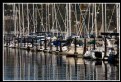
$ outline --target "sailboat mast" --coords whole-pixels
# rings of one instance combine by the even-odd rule
[[[69,3],[69,36],[71,36],[71,3]]]
[[[104,32],[104,12],[103,3],[102,6],[102,32]]]
[[[66,20],[67,18],[66,23],[66,28],[67,30],[66,29],[67,34],[67,38],[69,36],[68,25],[68,4],[66,4]]]
[[[23,2],[22,5],[22,24],[23,26],[22,31],[23,36],[24,34],[24,15],[23,6]]]
[[[89,6],[89,14],[88,25],[88,32],[90,32],[90,28],[89,30],[90,26],[90,3]],[[90,34],[91,33],[89,33],[88,38]]]
[[[14,8],[16,8],[16,35],[18,38],[19,31],[18,33],[19,30],[18,26],[19,28],[18,23],[18,5]]]
[[[58,29],[59,31],[57,24],[58,24],[57,21],[57,14],[56,7],[54,5],[55,11],[55,15],[56,23],[57,35],[58,38]]]
[[[120,11],[119,7],[120,9],[119,4],[116,4],[116,13],[117,25],[117,33],[119,33],[119,31],[120,27],[119,29],[120,25],[119,26],[120,23]]]
[[[57,14],[55,4],[54,5],[54,9],[55,15],[54,13],[55,23],[56,23],[55,26],[55,30],[57,30],[57,35],[58,37],[58,33],[57,22]]]
[[[53,5],[52,3],[52,30],[54,30],[54,24],[53,23],[54,19],[54,15],[53,11],[54,13]],[[53,31],[53,35],[54,37],[54,33]]]
[[[50,20],[49,15],[50,17],[49,9],[50,5],[48,3],[48,31],[50,31]]]
[[[106,18],[106,2],[105,4],[105,21],[104,32],[106,32],[106,28],[107,24],[106,21],[107,23]]]
[[[92,4],[92,34],[93,32],[93,16],[94,18],[93,14],[94,8],[94,4]]]
[[[47,33],[47,27],[48,23],[47,18],[47,3],[46,5],[46,30],[45,30]]]
[[[97,15],[96,6],[96,2],[95,5],[95,36],[96,38],[98,33],[97,32]]]
[[[29,36],[29,13],[28,6],[28,2],[27,5],[27,14],[28,26],[28,33],[27,33]]]
[[[120,33],[120,4],[118,4],[119,6],[119,11],[118,15],[119,21],[118,19],[119,24],[118,22],[119,27],[117,28],[119,28],[118,33]]]
[[[17,13],[16,4],[15,6],[15,37],[17,34],[17,28],[16,23],[17,17]]]
[[[35,34],[35,20],[34,9],[34,3],[33,6],[33,24],[34,30],[33,30]]]
[[[35,32],[37,32],[37,6],[36,4],[35,13]]]
[[[13,13],[14,25],[14,35],[16,35],[16,15],[15,6],[15,2],[13,5]]]
[[[77,15],[76,17],[77,13],[76,8],[76,3],[74,7],[75,9],[75,20],[76,18],[75,23],[76,21],[75,28],[76,26],[75,30],[75,34],[78,35],[77,30]]]
[[[6,29],[5,24],[5,13],[4,15],[5,11],[5,7],[4,9],[5,4],[3,4],[3,33],[4,31],[3,36],[6,32],[5,27]],[[4,35],[3,38],[4,40]],[[4,44],[4,41],[3,42]]]
[[[67,36],[66,32],[67,28],[67,22],[66,17],[67,19],[66,13],[65,11],[65,17],[64,21],[65,25],[64,23],[65,30],[64,28],[65,35],[64,39],[66,39],[66,34]],[[66,8],[67,8],[65,4],[65,10],[66,12]]]
[[[21,29],[20,18],[20,4],[18,4],[19,10],[19,33],[21,37]]]
[[[79,36],[81,32],[82,27],[83,29],[82,24],[82,12],[81,12],[83,9],[83,4],[80,4],[80,10],[81,8],[80,13],[81,11],[80,16],[80,31]],[[86,32],[83,32],[83,36],[85,33]]]
[[[41,4],[41,14],[42,14],[41,18],[42,16],[41,20],[42,32],[44,31],[44,27],[43,20],[43,4]]]

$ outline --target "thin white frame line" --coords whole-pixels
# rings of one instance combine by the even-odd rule
[[[3,33],[2,37],[3,41],[3,55],[2,53],[3,57],[3,81],[4,79],[4,3],[3,5]]]
[[[78,3],[33,3],[29,2],[31,3],[2,3],[5,4],[11,5],[14,4],[121,4],[119,3],[80,3],[82,2]]]
[[[71,81],[71,80],[4,80],[4,40],[3,40],[3,54],[2,54],[3,55],[3,81]],[[3,36],[4,36],[4,4],[9,4],[11,5],[14,4],[14,3],[3,3],[3,35],[2,38],[4,39],[4,37]],[[103,80],[103,81],[120,81],[120,55],[119,55],[119,80]],[[102,81],[102,80],[72,80],[72,81]],[[53,3],[29,3],[29,4],[53,4]],[[119,4],[119,7],[120,7],[120,3],[106,3],[106,4]],[[69,4],[69,3],[55,3],[55,4]],[[15,4],[27,4],[27,3],[15,3]],[[90,4],[90,3],[81,3],[81,4]],[[96,4],[105,4],[105,3],[96,3]],[[77,3],[71,3],[71,4],[77,4]],[[119,40],[120,40],[120,37],[119,37]],[[119,41],[119,44],[120,44],[120,41]],[[120,46],[119,46],[119,49],[120,49]],[[120,50],[119,50],[119,53],[120,53]],[[92,5],[93,3],[91,3]],[[120,27],[119,30],[120,30]],[[119,34],[120,34],[120,31]],[[78,3],[79,4],[79,3]],[[120,19],[119,20],[120,20]],[[120,35],[119,35],[120,36]]]

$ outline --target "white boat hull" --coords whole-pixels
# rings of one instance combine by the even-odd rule
[[[86,51],[85,55],[84,53],[84,58],[99,59],[103,59],[104,55],[104,52],[93,50],[88,50],[90,51]]]

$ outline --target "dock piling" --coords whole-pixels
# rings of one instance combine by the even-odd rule
[[[37,44],[38,46],[37,41],[37,36],[36,39],[36,51],[37,49]]]
[[[104,55],[103,59],[105,60],[109,59],[108,58],[106,54],[107,54],[107,45],[106,36],[104,34],[104,42],[105,48]]]
[[[58,49],[58,37],[57,39],[56,42],[57,40],[56,51],[60,51]]]
[[[86,51],[86,38],[84,38],[84,43],[83,54],[84,55]]]
[[[31,41],[32,47],[33,49],[33,42],[34,42],[32,37],[32,43]]]
[[[94,38],[94,51],[95,49],[95,41],[96,43],[95,39],[95,35]]]
[[[44,44],[45,42],[44,50],[47,50],[46,46],[47,44],[47,40],[45,35],[45,37]]]
[[[50,45],[49,45],[50,47],[49,54],[52,50],[52,44],[51,46],[52,39],[50,39]]]
[[[24,39],[24,46],[25,48],[25,44],[26,40],[25,42],[25,36]]]
[[[40,39],[40,49],[42,49],[42,43]]]
[[[76,47],[77,41],[75,36],[74,42],[75,48],[74,46],[75,49],[74,54],[78,54],[77,51],[77,45]]]
[[[62,47],[61,42],[62,40],[60,38],[60,52],[62,52]]]

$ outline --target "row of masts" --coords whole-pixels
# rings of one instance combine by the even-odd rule
[[[18,6],[15,3],[11,4],[13,6],[13,10],[14,28],[14,33],[17,37],[18,34],[23,35],[29,35],[31,31],[32,32],[35,33],[37,31],[38,25],[41,22],[42,27],[39,27],[42,31],[47,32],[51,30],[52,29],[57,29],[57,34],[59,31],[62,32],[62,24],[61,26],[59,23],[59,18],[56,16],[60,13],[57,12],[59,11],[56,4],[46,4],[44,8],[43,4],[41,4],[41,12],[40,14],[38,9],[36,4],[33,4],[32,13],[30,11],[29,7],[29,3],[26,4],[26,9],[25,8],[24,4],[18,4]],[[67,33],[67,36],[71,36],[72,31],[72,27],[74,29],[74,28],[76,29],[75,33],[78,35],[82,35],[82,33],[87,34],[85,33],[93,34],[93,32],[96,36],[96,37],[98,36],[100,32],[107,32],[111,30],[107,29],[107,16],[106,3],[100,5],[102,9],[102,25],[100,29],[101,30],[98,30],[97,21],[98,21],[97,16],[97,14],[99,14],[97,5],[96,3],[92,4],[89,4],[88,5],[87,9],[86,9],[84,14],[89,13],[88,16],[88,25],[85,24],[86,20],[86,19],[85,15],[81,15],[83,14],[82,12],[84,7],[83,5],[85,4],[80,4],[80,19],[78,23],[78,19],[77,11],[76,6],[77,6],[75,3],[75,11],[74,9],[76,24],[76,28],[72,26],[72,21],[75,21],[73,20],[72,19],[72,4],[71,3],[67,4],[66,5],[65,19],[63,19],[65,30],[63,30],[64,31]],[[120,5],[118,4],[113,5],[116,6],[116,18],[117,24],[116,28],[118,33],[119,33],[120,23]],[[33,28],[32,30],[30,26],[31,22],[33,24],[32,27]],[[53,6],[51,7],[52,9],[51,14],[50,13],[50,8],[48,7]],[[46,10],[46,15],[43,14],[44,10]],[[92,5],[92,11],[90,11],[91,7],[91,5]],[[53,15],[52,16],[51,19],[50,21],[50,15]],[[92,24],[90,27],[90,23],[92,20]],[[4,27],[6,23],[4,20]],[[27,21],[27,25],[25,25],[26,22],[24,21]],[[38,21],[38,18],[40,18],[40,21]],[[45,16],[45,20],[44,22],[44,15]],[[44,23],[45,21],[46,23],[44,26]],[[39,13],[39,17],[38,14],[38,12]],[[32,17],[30,16],[31,14],[32,16]],[[52,25],[49,24],[52,23]],[[89,15],[91,14],[92,16]],[[26,10],[26,12],[24,11]],[[62,14],[61,12],[60,14]],[[5,16],[4,14],[3,16]],[[23,6],[20,6],[21,5]],[[21,7],[23,8],[20,8]],[[44,9],[45,8],[47,9]],[[90,28],[91,27],[93,28]]]

